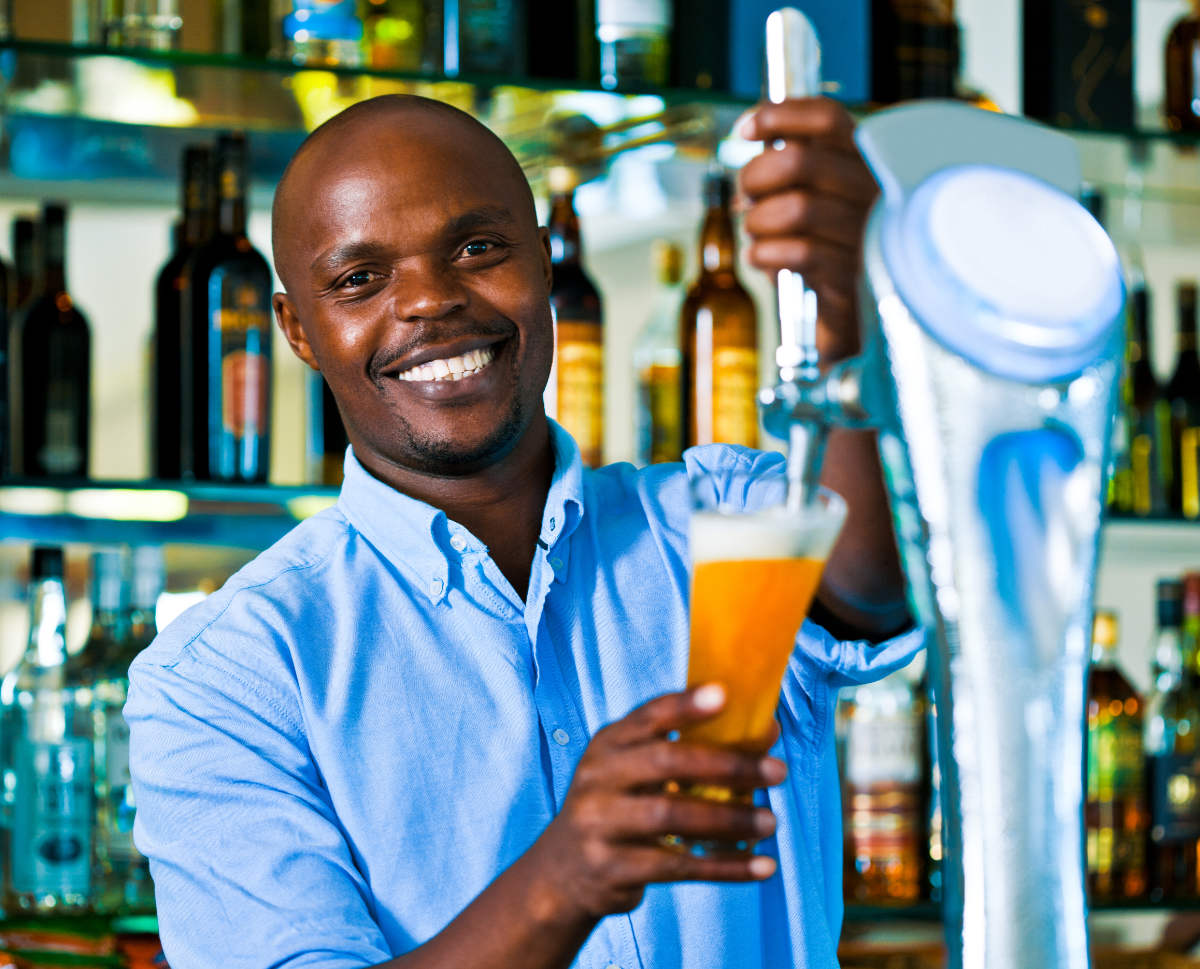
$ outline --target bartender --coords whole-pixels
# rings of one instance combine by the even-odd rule
[[[277,190],[273,213],[274,262],[285,289],[273,298],[278,323],[295,353],[329,382],[351,441],[338,505],[306,521],[167,629],[133,665],[128,706],[139,847],[151,860],[164,950],[174,969],[358,969],[364,967],[743,969],[835,966],[841,915],[841,831],[832,719],[838,686],[879,678],[908,661],[921,644],[908,622],[874,441],[865,433],[835,432],[828,449],[826,483],[846,497],[850,515],[785,677],[777,718],[780,732],[768,756],[675,741],[677,730],[717,714],[725,698],[720,683],[679,692],[687,669],[687,475],[747,470],[766,488],[783,475],[782,457],[719,444],[690,450],[681,464],[587,470],[571,437],[545,416],[542,399],[553,356],[550,247],[519,165],[498,138],[467,114],[431,100],[388,95],[355,105],[317,129],[297,152]],[[765,270],[800,270],[820,297],[822,358],[830,362],[857,349],[855,297],[860,241],[875,187],[855,149],[850,117],[831,101],[809,99],[762,107],[742,124],[743,135],[774,145],[742,170],[750,260]],[[663,793],[669,780],[759,791],[755,804],[716,803]],[[668,833],[704,841],[759,840],[754,854],[702,856],[662,846]],[[747,648],[753,648],[754,617],[746,616]]]

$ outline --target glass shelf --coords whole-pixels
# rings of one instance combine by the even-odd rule
[[[844,911],[844,923],[857,925],[902,922],[942,922],[942,906],[939,902],[922,901],[917,903],[889,905],[875,905],[847,902]],[[1146,900],[1098,903],[1089,906],[1089,914],[1098,916],[1113,917],[1194,912],[1200,912],[1200,898],[1192,900],[1165,903]]]
[[[8,479],[0,482],[0,533],[5,539],[30,542],[102,544],[182,543],[257,550],[266,548],[302,520],[336,503],[336,488],[260,485],[184,484],[173,482],[55,482]]]

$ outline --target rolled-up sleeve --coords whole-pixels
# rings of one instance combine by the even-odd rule
[[[241,669],[219,669],[197,657],[203,647],[193,642],[165,664],[140,657],[131,670],[131,686],[125,713],[131,732],[131,766],[137,809],[135,832],[136,845],[150,860],[164,951],[173,969],[361,969],[391,958],[382,934],[372,918],[368,888],[339,826],[309,752],[295,700]]]

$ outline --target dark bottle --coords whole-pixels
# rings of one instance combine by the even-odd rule
[[[10,434],[9,403],[9,349],[10,313],[14,287],[12,269],[5,263],[0,260],[0,476],[4,473],[9,465]]]
[[[319,373],[311,376],[310,419],[310,476],[314,483],[332,486],[340,486],[343,480],[345,452],[349,442],[336,401],[327,383]]]
[[[599,292],[583,268],[579,222],[574,206],[574,189],[578,180],[574,169],[554,167],[549,174],[552,193],[549,229],[553,275],[551,302],[555,319],[556,343],[554,368],[550,380],[549,399],[551,415],[576,439],[584,464],[595,467],[603,462],[604,400],[603,346],[604,342],[602,303]]]
[[[1200,728],[1200,672],[1197,668],[1197,649],[1200,644],[1200,574],[1191,574],[1184,581],[1184,620],[1178,676],[1166,667],[1160,669],[1145,719],[1145,748],[1150,799],[1150,829],[1149,850],[1151,898],[1156,901],[1194,899],[1198,893],[1197,852],[1200,845],[1200,747],[1196,744]],[[1156,663],[1164,659],[1156,655]]]
[[[948,98],[954,96],[960,56],[959,30],[955,17],[953,0],[927,0],[923,2],[908,0],[872,0],[872,100],[879,103],[890,103],[918,98]]]
[[[1149,332],[1150,298],[1144,275],[1137,269],[1131,275],[1128,300],[1129,328],[1126,363],[1127,369],[1123,389],[1123,407],[1128,435],[1130,478],[1129,506],[1118,509],[1139,516],[1164,514],[1167,509],[1166,484],[1170,476],[1169,464],[1165,463],[1170,448],[1164,449],[1164,439],[1169,438],[1169,408],[1162,395],[1151,364],[1151,348]]]
[[[1180,283],[1177,292],[1178,312],[1177,359],[1173,375],[1163,389],[1163,396],[1170,410],[1170,477],[1168,493],[1169,512],[1190,519],[1200,519],[1200,396],[1200,357],[1197,353],[1197,287],[1195,282]]]
[[[36,282],[36,223],[34,218],[27,216],[21,216],[14,219],[12,226],[12,240],[15,280],[11,295],[10,307],[15,310],[25,305],[32,296]]]
[[[59,204],[44,205],[40,230],[41,272],[35,295],[19,312],[12,328],[12,424],[14,431],[13,467],[17,475],[85,477],[88,469],[90,376],[90,334],[86,318],[76,309],[67,290],[65,278],[65,208]]]
[[[1085,811],[1088,886],[1092,902],[1140,898],[1147,888],[1146,843],[1148,820],[1145,804],[1145,767],[1142,752],[1144,704],[1117,664],[1118,622],[1114,613],[1097,609],[1094,625],[1092,659],[1087,692],[1086,804]]]
[[[680,319],[680,344],[683,350],[681,422],[686,434],[686,446],[720,442],[756,447],[758,442],[757,390],[758,386],[757,316],[754,303],[736,275],[736,237],[731,210],[733,182],[723,171],[708,175],[704,188],[707,210],[700,238],[701,272],[685,297]]]
[[[204,480],[266,482],[269,468],[269,421],[271,382],[271,301],[272,279],[268,264],[246,236],[246,141],[241,134],[227,134],[219,138],[216,157],[217,222],[214,235],[193,252],[186,269],[182,346],[191,364],[182,368],[182,476]]]
[[[598,78],[598,47],[595,32],[595,0],[557,0],[552,3],[540,4],[535,15],[528,17],[528,37],[527,46],[528,71],[531,76],[595,83]]]
[[[156,281],[153,364],[154,402],[151,415],[152,431],[151,447],[153,476],[162,479],[179,479],[183,471],[181,456],[182,422],[182,372],[184,359],[181,332],[185,301],[189,300],[187,262],[193,253],[211,235],[212,189],[211,151],[205,146],[190,146],[185,149],[183,159],[182,204],[183,219],[176,240],[175,249],[160,271]]]
[[[443,71],[449,76],[478,73],[501,74],[512,77],[524,74],[526,67],[526,0],[447,0],[441,4],[444,41]]]
[[[1193,0],[1191,12],[1176,22],[1168,36],[1165,51],[1165,95],[1164,108],[1168,127],[1175,131],[1200,132],[1200,72],[1195,68],[1200,57],[1200,4]]]

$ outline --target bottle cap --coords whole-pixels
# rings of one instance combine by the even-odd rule
[[[667,285],[676,285],[682,277],[683,255],[681,247],[670,240],[658,239],[652,245],[652,256],[656,277],[660,283]]]
[[[1183,612],[1186,617],[1200,618],[1200,572],[1190,572],[1183,577]]]
[[[1115,612],[1108,610],[1096,610],[1093,629],[1093,642],[1102,647],[1108,648],[1115,647],[1118,641],[1119,623]]]
[[[1183,585],[1178,579],[1160,579],[1156,585],[1157,624],[1161,628],[1175,628],[1181,625],[1183,613]]]
[[[64,563],[63,550],[58,547],[39,546],[34,548],[32,562],[32,577],[35,581],[46,579],[62,578],[64,574]]]

